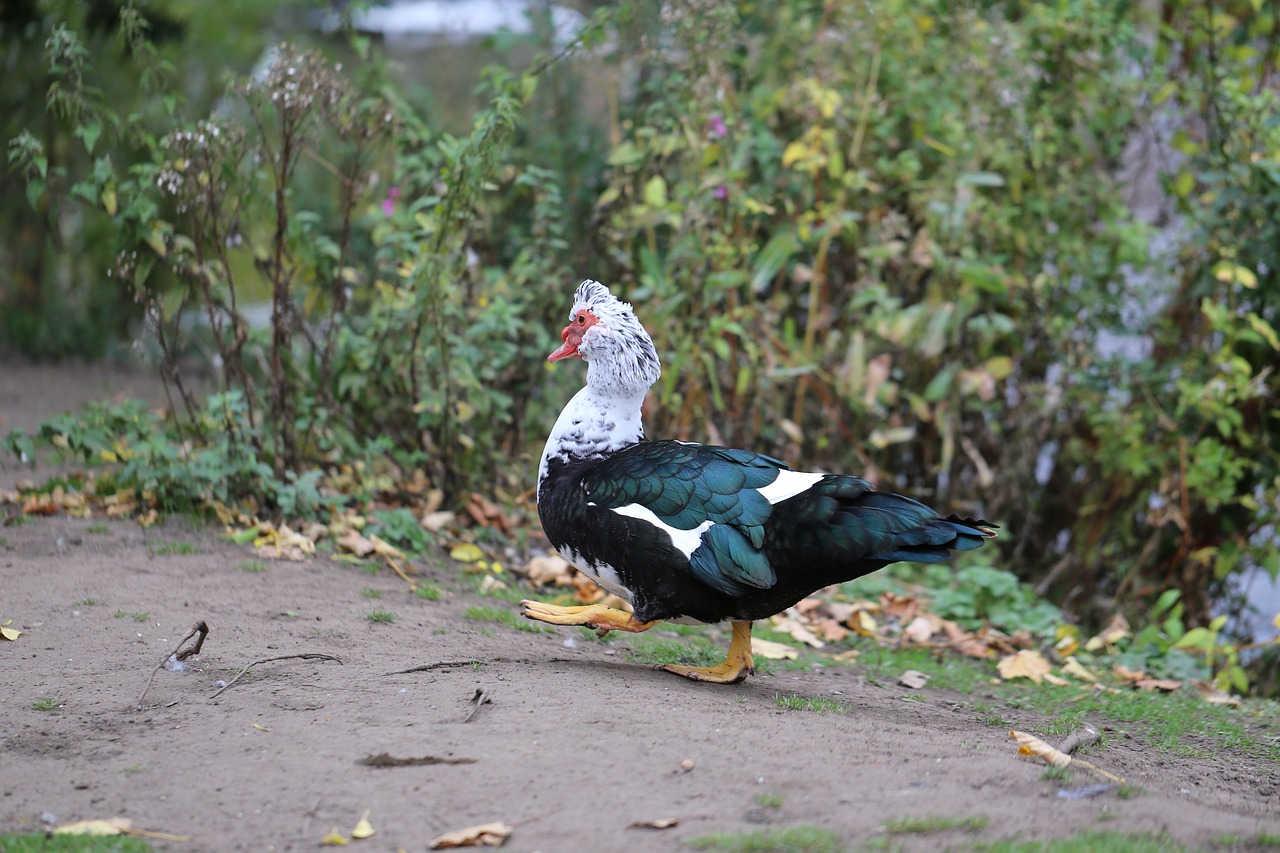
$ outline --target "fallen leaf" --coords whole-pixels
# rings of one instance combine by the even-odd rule
[[[627,828],[641,828],[664,829],[677,826],[679,823],[679,818],[666,818],[661,819],[642,821],[636,821],[628,824]]]
[[[1165,679],[1145,678],[1133,684],[1137,689],[1147,691],[1174,692],[1182,686],[1182,682],[1177,680],[1169,679]]]
[[[917,644],[927,643],[941,628],[941,620],[929,614],[923,614],[912,619],[903,630],[904,636]]]
[[[465,543],[453,547],[450,552],[450,556],[453,560],[465,563],[472,563],[483,559],[484,555],[483,551],[477,546],[471,543]]]
[[[997,666],[1000,675],[1003,680],[1011,680],[1015,678],[1024,677],[1031,679],[1034,683],[1040,683],[1051,668],[1049,662],[1036,650],[1023,650],[1000,659]]]
[[[372,836],[377,833],[368,820],[371,810],[366,810],[351,832],[352,839],[364,839]]]
[[[1063,768],[1075,765],[1093,772],[1113,782],[1123,784],[1125,780],[1106,771],[1087,761],[1073,757],[1028,733],[1012,730],[1009,735],[1019,743],[1018,754],[1037,758],[1055,767]]]
[[[1092,683],[1098,683],[1098,677],[1081,664],[1074,656],[1067,656],[1066,661],[1062,668],[1064,673],[1080,680]]]
[[[350,843],[347,838],[340,834],[336,827],[320,841],[320,846],[345,846]]]
[[[270,728],[264,726],[259,724],[253,724],[252,728],[265,732],[269,732]]]
[[[443,834],[430,842],[429,847],[433,849],[443,849],[473,846],[501,846],[513,831],[512,827],[500,822],[493,822],[464,828]]]
[[[895,618],[901,623],[909,623],[915,619],[921,608],[921,603],[919,599],[913,596],[900,596],[890,592],[881,593],[880,602],[881,611],[885,616]]]
[[[774,630],[790,635],[793,639],[815,648],[824,648],[826,644],[799,622],[794,619],[784,616],[775,616],[771,621]]]
[[[486,575],[479,586],[478,590],[480,594],[488,594],[494,591],[506,589],[508,585],[491,575]]]
[[[784,644],[752,637],[751,642],[751,652],[753,656],[774,660],[793,660],[798,658],[798,650],[790,646]]]
[[[921,672],[914,670],[908,670],[898,677],[898,684],[913,689],[919,689],[924,687],[929,679],[929,676]]]
[[[1070,683],[1066,680],[1050,672],[1044,674],[1044,679],[1050,684],[1056,686],[1065,686]]]
[[[1122,664],[1115,664],[1113,667],[1113,674],[1122,681],[1136,683],[1149,678],[1145,672],[1131,670]]]
[[[859,609],[852,612],[845,621],[846,625],[855,632],[863,636],[874,637],[876,633],[876,620],[870,613],[863,609]]]
[[[849,635],[850,631],[833,618],[820,619],[814,623],[814,631],[826,642],[839,642],[844,639]]]
[[[1232,707],[1241,707],[1240,699],[1216,688],[1210,683],[1196,680],[1192,682],[1197,692],[1201,698],[1210,703]]]
[[[131,819],[117,817],[108,819],[96,819],[79,821],[58,826],[53,829],[53,834],[62,835],[110,836],[125,833],[131,826]]]
[[[22,635],[22,631],[8,627],[14,621],[10,619],[0,624],[0,638],[11,641],[18,639]]]
[[[1074,625],[1060,625],[1055,633],[1055,642],[1054,649],[1060,656],[1067,657],[1074,655],[1079,647],[1079,629]]]
[[[349,529],[336,539],[336,543],[339,548],[353,554],[358,557],[364,557],[374,552],[374,546],[372,542],[355,529]]]
[[[1109,647],[1130,636],[1130,626],[1122,613],[1116,613],[1106,628],[1088,641],[1084,646],[1087,651],[1097,651],[1105,647]]]
[[[573,568],[568,562],[558,555],[534,557],[521,571],[535,586],[543,586],[551,584],[558,586],[566,586],[572,584],[574,572]]]
[[[452,524],[456,521],[456,517],[455,513],[448,511],[434,511],[424,514],[420,521],[420,525],[429,532],[435,533]]]

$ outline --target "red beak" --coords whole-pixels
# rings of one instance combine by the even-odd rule
[[[575,331],[572,326],[566,326],[562,331],[561,337],[563,342],[561,346],[548,356],[548,362],[554,362],[571,356],[580,355],[577,348],[581,341],[581,334],[573,334],[571,338],[571,333]]]

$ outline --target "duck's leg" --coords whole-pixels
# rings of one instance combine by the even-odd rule
[[[751,652],[751,639],[752,621],[732,621],[732,638],[726,661],[714,667],[697,667],[678,665],[664,665],[660,669],[695,680],[716,683],[738,683],[754,672],[754,664]]]
[[[524,599],[521,603],[521,614],[527,618],[549,624],[594,627],[601,636],[611,630],[618,630],[633,633],[638,633],[648,630],[655,622],[642,622],[635,619],[633,614],[600,604],[577,606],[561,606]]]

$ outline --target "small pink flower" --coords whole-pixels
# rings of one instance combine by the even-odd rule
[[[389,187],[386,195],[381,203],[382,211],[387,218],[395,214],[395,204],[400,195],[400,191],[399,187],[394,185]]]
[[[707,120],[706,129],[707,135],[713,139],[721,139],[727,135],[727,127],[721,114],[714,114]]]
[[[720,201],[725,201],[728,197],[729,193],[728,186],[721,184],[714,189],[713,194],[714,198]]]

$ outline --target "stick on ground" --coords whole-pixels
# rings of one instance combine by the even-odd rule
[[[253,661],[247,665],[214,694],[210,698],[215,698],[235,684],[247,671],[253,667],[264,663],[292,659],[317,660],[328,660],[343,664],[340,659],[332,655],[317,653],[302,653],[296,654],[272,657]]]
[[[204,641],[210,630],[206,622],[202,620],[196,622],[174,650],[163,657],[152,672],[145,687],[136,704],[135,710],[141,710],[143,701],[151,686],[155,676],[170,658],[182,661],[200,652]],[[183,651],[182,646],[193,637],[197,637],[196,642],[189,648]]]

